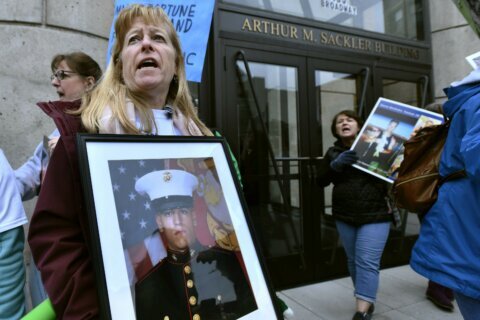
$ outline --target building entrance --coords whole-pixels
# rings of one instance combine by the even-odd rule
[[[222,115],[223,131],[236,155],[242,175],[244,192],[249,210],[268,268],[276,289],[285,288],[339,277],[347,276],[346,259],[331,216],[331,187],[325,188],[319,187],[316,182],[317,167],[324,153],[335,142],[330,130],[331,119],[339,110],[350,109],[367,116],[377,97],[381,95],[407,103],[417,102],[421,94],[422,76],[414,75],[408,79],[375,67],[373,63],[354,63],[273,52],[233,45],[225,45],[225,90]],[[401,230],[395,229],[386,247],[393,252],[385,255],[384,266],[407,263],[410,250],[418,232],[417,226],[407,229],[409,214],[403,213],[404,223]],[[408,102],[400,92],[406,88],[411,89]]]

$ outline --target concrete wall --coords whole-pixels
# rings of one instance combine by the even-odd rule
[[[109,32],[113,14],[114,0],[103,1],[85,0],[1,0],[0,5],[0,42],[2,46],[0,53],[0,110],[0,122],[1,126],[0,145],[13,167],[16,168],[26,161],[44,135],[50,134],[54,128],[53,122],[36,107],[36,102],[46,100],[56,100],[57,96],[50,84],[50,63],[54,54],[80,50],[92,56],[103,68],[105,64],[105,54],[107,49]],[[33,204],[28,202],[26,211],[31,211]]]
[[[113,15],[114,0],[98,1],[94,0],[0,0],[0,42],[3,46],[0,50],[0,113],[1,134],[0,146],[15,169],[28,159],[37,144],[54,129],[53,123],[35,105],[37,101],[58,99],[50,83],[50,60],[57,53],[81,50],[92,56],[101,66],[105,66],[105,59],[109,30]],[[464,77],[472,69],[463,57],[480,50],[480,41],[451,0],[425,0],[429,3],[431,22],[435,99],[440,101],[445,99],[442,89],[453,81]],[[26,204],[26,209],[30,214],[35,201]]]
[[[452,0],[426,0],[429,2],[430,12],[433,61],[434,92],[436,101],[442,101],[446,99],[442,89],[449,86],[451,82],[461,79],[471,72],[472,68],[465,59],[465,57],[480,50],[480,40],[466,21],[457,8]]]
[[[81,50],[88,54],[104,68],[109,33],[113,15],[114,0],[99,1],[89,0],[0,0],[0,42],[3,46],[0,50],[0,108],[0,122],[1,126],[0,145],[10,162],[13,168],[17,168],[31,156],[37,144],[41,142],[43,135],[48,135],[54,130],[54,124],[36,105],[37,101],[58,100],[57,95],[50,83],[50,61],[55,54]],[[43,300],[38,277],[32,276],[32,266],[28,246],[25,255],[27,270],[27,285],[25,290],[28,309]],[[24,203],[28,215],[32,214],[36,199]]]

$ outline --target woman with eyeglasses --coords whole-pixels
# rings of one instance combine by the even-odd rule
[[[58,95],[61,102],[74,101],[80,99],[84,93],[92,89],[103,74],[97,62],[85,53],[81,52],[73,52],[65,54],[58,54],[52,59],[51,66],[52,73],[51,78],[51,83]],[[38,195],[47,166],[49,161],[49,157],[58,140],[59,133],[56,129],[44,142],[40,142],[36,148],[33,155],[20,167],[15,172],[15,181],[22,201],[26,201],[33,198]],[[31,290],[35,291],[38,299],[46,299],[46,295],[40,284],[35,287],[31,287]],[[23,295],[23,288],[25,281],[25,277],[19,277],[18,285],[21,289],[19,292]],[[23,254],[21,255],[22,263],[21,262],[22,270],[16,270],[18,274],[24,274],[23,258]],[[24,238],[19,238],[22,243],[15,243],[16,246],[24,247]],[[42,301],[31,300],[34,306]],[[33,278],[38,276],[38,272],[34,270]],[[33,282],[39,283],[39,281],[31,281]],[[17,301],[12,298],[11,301]]]
[[[84,93],[92,89],[95,84],[100,78],[102,76],[102,72],[97,62],[83,52],[75,52],[67,54],[58,54],[52,59],[51,66],[52,71],[51,80],[51,85],[55,88],[60,100],[63,101],[72,101],[81,98]]]
[[[52,86],[54,87],[59,97],[59,101],[74,101],[80,99],[84,93],[92,89],[97,81],[102,77],[102,71],[97,62],[88,55],[82,52],[71,52],[73,53],[59,54],[55,55],[51,62],[51,66],[52,74],[50,78]],[[48,163],[49,156],[58,140],[59,133],[56,129],[49,137],[48,141],[39,143],[34,152],[33,156],[19,168],[15,172],[17,184],[23,201],[31,199],[37,195]]]

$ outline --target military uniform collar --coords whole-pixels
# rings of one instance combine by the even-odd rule
[[[195,247],[197,246],[193,246],[187,250],[183,251],[179,251],[170,249],[167,249],[167,259],[170,263],[177,264],[183,264],[187,263],[198,256],[198,249]]]

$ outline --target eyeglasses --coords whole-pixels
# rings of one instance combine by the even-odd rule
[[[51,75],[50,79],[51,79],[52,82],[54,79],[55,78],[60,81],[65,79],[66,78],[70,77],[69,73],[70,74],[77,74],[76,72],[63,70],[59,70],[57,71]]]

